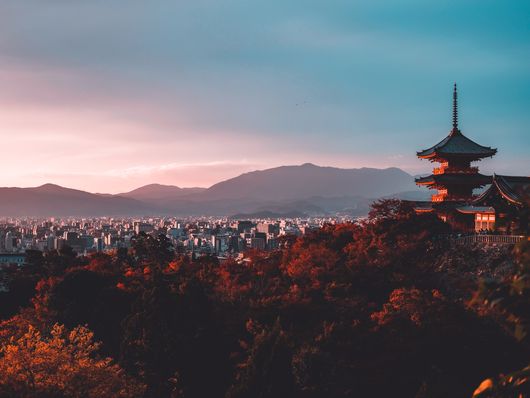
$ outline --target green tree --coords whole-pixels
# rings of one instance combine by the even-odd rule
[[[518,270],[516,274],[500,282],[483,280],[481,283],[473,302],[502,316],[514,336],[522,346],[528,348],[530,344],[530,241],[519,242],[514,248],[515,257],[518,263]],[[489,398],[526,398],[530,397],[530,365],[519,370],[500,375],[484,380],[476,390],[472,397]]]

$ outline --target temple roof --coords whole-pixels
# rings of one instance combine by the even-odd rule
[[[491,176],[483,175],[479,173],[466,174],[468,173],[458,173],[456,174],[443,174],[431,175],[415,179],[416,184],[421,185],[461,185],[459,184],[468,185],[473,185],[478,186],[485,185],[491,183]]]
[[[480,145],[463,135],[458,128],[458,110],[457,87],[455,82],[453,94],[453,127],[448,136],[438,143],[430,148],[417,152],[417,157],[433,160],[439,160],[454,157],[458,157],[470,160],[477,160],[495,155],[497,151],[497,149]]]
[[[460,207],[457,207],[456,210],[462,213],[466,214],[470,214],[483,213],[488,214],[495,213],[495,209],[493,207],[487,206],[464,206]]]
[[[415,211],[420,213],[429,212],[433,212],[434,210],[433,206],[431,201],[411,201],[412,204],[413,202],[414,209]]]
[[[525,205],[530,206],[530,177],[520,176],[508,176],[494,175],[492,181],[491,186],[477,198],[472,202],[477,204],[482,202],[491,195],[497,192],[507,201],[520,206]]]
[[[427,159],[438,158],[442,158],[454,156],[463,157],[468,157],[474,159],[479,159],[495,155],[497,151],[497,149],[480,145],[465,136],[455,127],[447,137],[432,147],[416,153],[418,157]]]

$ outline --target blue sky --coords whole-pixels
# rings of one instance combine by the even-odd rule
[[[415,151],[431,146],[443,138],[451,127],[451,94],[453,81],[459,85],[461,131],[479,143],[499,148],[498,156],[479,165],[488,172],[528,175],[530,170],[530,3],[526,1],[342,1],[158,0],[1,0],[0,11],[0,137],[9,151],[3,159],[11,171],[0,178],[0,185],[29,186],[49,182],[95,191],[120,192],[152,181],[185,186],[205,186],[249,170],[306,162],[342,167],[400,167],[413,174],[427,172],[431,165],[415,158]]]

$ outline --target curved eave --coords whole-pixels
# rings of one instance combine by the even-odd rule
[[[493,182],[504,199],[518,206],[522,206],[524,204],[519,199],[518,195],[514,192],[506,181],[500,176],[494,175]]]
[[[436,184],[434,180],[426,180],[422,181],[421,179],[416,179],[415,182],[417,185],[424,186],[428,186]]]
[[[475,199],[472,203],[480,203],[484,200],[491,194],[492,194],[492,190],[496,189],[500,196],[510,203],[511,203],[517,206],[522,206],[522,202],[518,201],[502,190],[497,188],[496,186],[494,189],[493,183],[488,189]]]
[[[436,157],[436,153],[434,152],[429,154],[425,154],[424,155],[425,151],[420,151],[422,152],[417,152],[417,157],[423,159],[431,159]]]
[[[497,152],[497,148],[492,148],[487,151],[480,153],[456,153],[452,152],[436,151],[436,155],[440,157],[452,157],[461,158],[480,159],[494,156]]]
[[[464,214],[475,214],[479,213],[484,214],[490,214],[495,213],[495,209],[493,207],[485,206],[462,206],[464,207],[460,207],[456,208],[457,211]]]
[[[434,212],[434,208],[414,208],[414,211],[417,213],[430,213]]]
[[[473,203],[480,203],[496,192],[504,199],[508,202],[516,206],[524,206],[524,201],[525,200],[521,199],[520,195],[511,188],[510,185],[503,176],[494,175],[491,186],[489,188],[473,201]]]
[[[474,203],[479,203],[487,197],[491,192],[491,190],[493,186],[493,183],[490,187],[483,192],[471,202]]]
[[[421,185],[444,184],[458,185],[463,184],[470,184],[485,185],[491,183],[491,176],[487,176],[482,174],[440,174],[436,175],[431,175],[415,179],[416,184]]]
[[[497,149],[480,145],[474,141],[462,134],[460,130],[454,128],[445,138],[435,145],[427,149],[417,152],[418,158],[428,159],[452,157],[475,159],[479,159],[493,156],[497,153]]]
[[[500,191],[501,196],[511,203],[517,205],[517,206],[521,206],[523,204],[519,201],[514,199],[508,195],[506,194],[502,191]]]
[[[417,156],[421,158],[425,158],[427,159],[436,156],[436,150],[445,146],[452,136],[452,133],[451,133],[442,140],[433,146],[427,149],[417,152]]]
[[[443,159],[459,158],[461,159],[478,160],[489,157],[493,157],[497,153],[497,149],[493,148],[489,152],[485,153],[457,153],[451,152],[435,151],[427,153],[429,150],[417,152],[417,156],[418,158],[430,160]]]

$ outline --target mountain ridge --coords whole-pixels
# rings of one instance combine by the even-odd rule
[[[283,166],[250,172],[222,181],[207,188],[182,188],[175,185],[148,184],[120,194],[107,194],[93,193],[49,183],[36,187],[25,188],[11,187],[0,188],[0,216],[71,216],[210,215],[249,214],[268,211],[279,215],[296,211],[309,214],[332,214],[348,208],[358,215],[366,213],[371,201],[380,197],[397,196],[404,193],[421,194],[410,175],[399,168],[393,167],[384,169],[368,168],[346,169],[306,163],[298,166]]]
[[[118,196],[127,197],[140,200],[160,200],[169,197],[173,198],[201,192],[207,189],[207,188],[196,187],[184,188],[174,185],[170,185],[155,183],[144,185],[130,191],[116,194]]]
[[[415,185],[412,176],[400,169],[395,167],[383,169],[367,168],[360,168],[346,169],[327,166],[318,166],[308,163],[298,166],[285,166],[248,172],[212,185],[207,191],[210,198],[227,199],[238,197],[281,199],[294,199],[315,196],[354,196],[361,195],[371,197],[377,197],[415,189]]]

